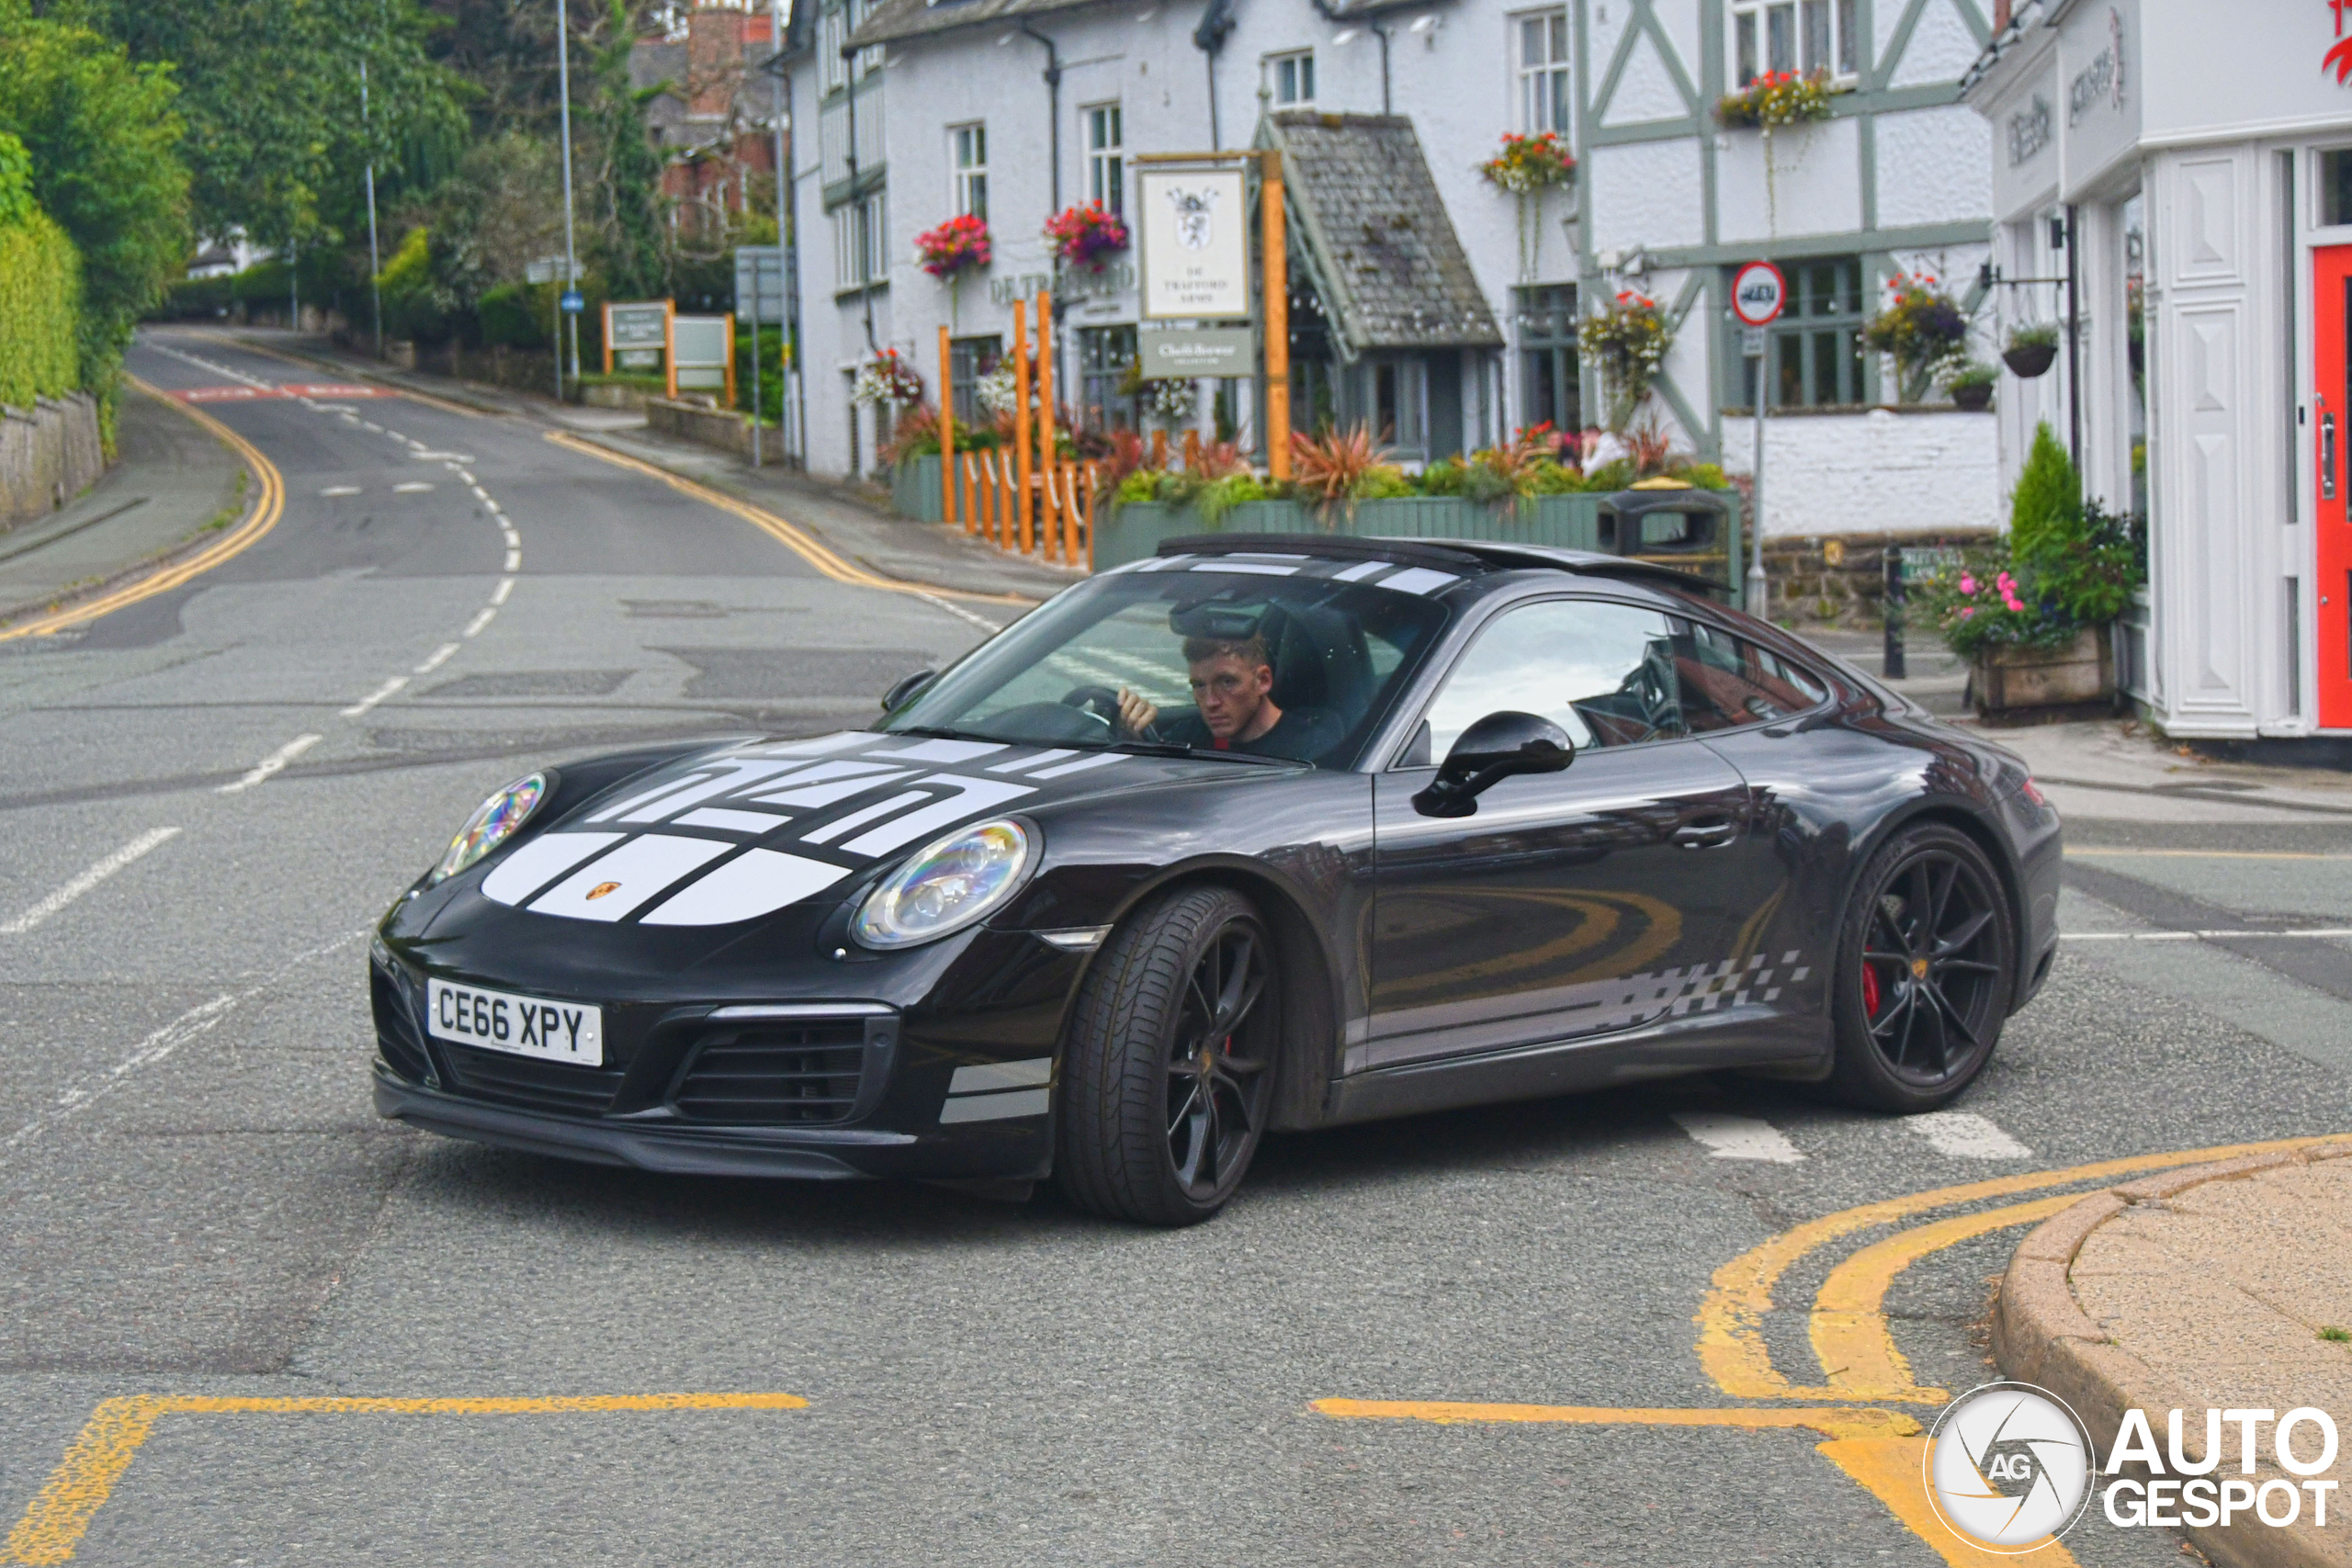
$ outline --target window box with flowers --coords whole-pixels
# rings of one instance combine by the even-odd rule
[[[1521,282],[1532,281],[1536,271],[1535,247],[1540,242],[1540,212],[1544,193],[1551,187],[1570,183],[1577,164],[1562,137],[1555,131],[1546,130],[1524,135],[1505,132],[1497,153],[1477,166],[1479,175],[1496,188],[1513,195],[1517,207]]]
[[[1724,96],[1715,107],[1718,121],[1724,129],[1755,129],[1768,131],[1830,118],[1832,91],[1826,72],[1801,74],[1792,71],[1761,73],[1744,89]]]
[[[1630,290],[1619,293],[1609,310],[1585,318],[1578,327],[1579,350],[1600,369],[1608,392],[1611,429],[1622,429],[1648,395],[1651,384],[1673,343],[1673,330],[1655,299]]]
[[[992,240],[985,220],[968,213],[954,217],[918,235],[915,243],[922,269],[948,285],[951,297],[951,328],[960,325],[960,284],[966,273],[988,266],[992,261]]]
[[[1108,209],[1100,200],[1071,206],[1046,220],[1043,235],[1051,244],[1057,258],[1070,266],[1085,265],[1099,273],[1106,256],[1129,248],[1131,234],[1120,215]]]

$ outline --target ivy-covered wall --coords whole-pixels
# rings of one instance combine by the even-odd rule
[[[62,398],[80,383],[76,335],[82,300],[81,263],[70,238],[32,201],[29,158],[17,137],[0,132],[0,403],[30,410],[39,397]]]

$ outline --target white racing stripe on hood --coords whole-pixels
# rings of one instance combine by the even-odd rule
[[[813,757],[844,750],[869,741],[875,738],[871,731],[849,731],[760,746],[747,750],[742,755],[770,757]]]
[[[715,807],[702,807],[686,813],[671,823],[675,827],[704,828],[761,835],[780,826],[789,819],[785,814]]]
[[[989,765],[986,771],[992,773],[1018,773],[1051,762],[1079,755],[1072,750],[1062,748],[1052,748],[1042,751]]]
[[[727,852],[732,845],[719,840],[663,834],[645,834],[594,860],[533,901],[531,912],[606,922],[616,921],[693,871]],[[615,885],[600,897],[591,897],[608,884]]]
[[[987,780],[963,779],[948,775],[935,775],[922,782],[953,787],[957,794],[888,822],[841,846],[848,853],[880,856],[934,831],[1036,791],[1031,785]]]
[[[944,739],[923,739],[910,744],[869,748],[864,754],[869,757],[888,757],[895,761],[943,763],[960,763],[1006,750],[1006,743],[967,741]]]
[[[583,859],[626,837],[620,832],[549,833],[514,848],[484,879],[480,887],[484,896],[503,904],[514,905]]]
[[[876,787],[909,777],[912,770],[889,768],[879,764],[833,762],[816,765],[794,777],[788,789],[752,797],[756,804],[795,807],[816,807],[832,804]]]
[[[1127,761],[1130,753],[1098,752],[1041,770],[1028,776],[1035,779],[1057,778]]]
[[[804,835],[804,840],[812,843],[827,843],[854,829],[933,798],[921,791],[906,791],[847,815]]]
[[[849,874],[847,869],[788,854],[754,848],[729,861],[665,901],[643,918],[641,925],[697,926],[729,924],[758,918],[816,894]]]
[[[628,802],[597,813],[591,820],[649,823],[660,821],[689,807],[791,773],[806,765],[788,761],[731,761],[718,764],[712,773],[676,790],[664,792],[637,806]]]

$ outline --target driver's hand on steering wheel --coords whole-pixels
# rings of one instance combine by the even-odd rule
[[[1157,716],[1158,709],[1151,704],[1127,688],[1122,687],[1117,694],[1118,713],[1120,728],[1129,736],[1140,739],[1148,735]]]

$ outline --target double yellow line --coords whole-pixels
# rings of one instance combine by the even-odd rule
[[[878,575],[841,556],[802,528],[775,514],[708,486],[562,431],[548,431],[544,438],[558,446],[660,479],[680,492],[748,521],[801,557],[823,577],[845,584],[929,598],[941,594],[991,603],[1029,605],[1035,602],[1018,595],[979,592],[966,589],[907,581]]]
[[[254,446],[216,418],[165,393],[137,378],[126,375],[126,381],[142,392],[161,400],[199,424],[237,452],[258,480],[258,491],[237,527],[199,552],[97,596],[59,607],[28,621],[0,630],[0,641],[51,635],[64,627],[80,625],[176,588],[243,551],[271,530],[283,513],[285,490],[281,473]]]

